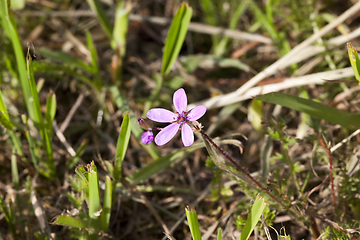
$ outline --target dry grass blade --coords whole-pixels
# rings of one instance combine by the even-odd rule
[[[191,22],[188,27],[188,30],[191,31],[205,34],[216,35],[220,35],[232,38],[238,40],[257,41],[266,44],[272,44],[272,40],[259,34],[255,34],[234,30],[218,27],[207,25],[207,24]],[[23,12],[24,15],[31,17],[40,17],[44,16],[61,17],[73,18],[84,17],[94,17],[96,16],[93,11],[83,10],[76,11],[57,11],[49,12],[39,11]],[[129,14],[129,20],[134,21],[143,21],[159,25],[168,25],[171,23],[171,19],[162,17],[150,16],[143,16],[135,14]],[[109,16],[113,15],[113,13],[108,13]]]
[[[53,124],[53,128],[55,132],[56,135],[60,141],[64,146],[69,154],[73,157],[77,156],[76,155],[76,152],[66,140],[65,136],[59,128],[55,120],[54,120]]]
[[[34,188],[36,185],[37,174],[32,181],[33,189],[31,190],[30,197],[31,203],[32,203],[35,215],[37,217],[39,224],[41,230],[43,234],[45,234],[48,238],[49,239],[53,239],[51,236],[47,218],[44,210],[41,203],[36,196],[36,193]]]
[[[332,80],[342,79],[346,77],[350,77],[355,76],[351,68],[345,68],[336,70],[318,73],[306,75],[300,77],[288,78],[281,82],[267,85],[254,87],[250,89],[245,93],[241,95],[227,94],[216,97],[189,105],[190,109],[198,105],[204,105],[208,108],[213,108],[225,106],[229,105],[233,103],[240,102],[245,100],[250,99],[260,94],[264,94],[269,93],[300,86],[305,86],[311,84],[316,84],[321,85]],[[326,81],[322,80],[324,79],[329,79]]]
[[[76,111],[80,106],[84,98],[84,94],[80,93],[80,94],[72,107],[69,112],[65,119],[61,125],[60,129],[59,130],[63,133],[65,131],[69,124]]]
[[[309,46],[314,43],[317,39],[323,36],[330,31],[336,27],[350,17],[357,13],[360,9],[360,1],[342,14],[336,19],[324,27],[307,39],[295,47],[291,51],[251,79],[238,89],[234,92],[223,95],[218,96],[204,101],[206,106],[210,108],[218,107],[223,106],[228,104],[218,104],[220,103],[230,99],[237,98],[243,95],[252,87],[267,77],[271,76],[279,70],[284,68],[290,65],[289,63],[292,59],[303,51]]]

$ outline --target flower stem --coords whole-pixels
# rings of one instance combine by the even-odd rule
[[[273,195],[256,180],[242,167],[229,155],[220,147],[215,143],[213,141],[203,130],[200,130],[200,132],[214,147],[215,148],[227,159],[241,172],[246,175],[247,179],[248,178],[255,184],[270,197],[279,204],[284,207],[286,207],[286,205],[279,200]]]
[[[287,205],[283,202],[277,198],[264,187],[255,179],[242,167],[229,155],[210,138],[201,128],[197,128],[197,129],[210,144],[217,150],[228,160],[241,172],[252,182],[258,187],[273,200],[277,203],[282,207],[286,209],[287,209]],[[292,215],[298,218],[300,218],[301,214],[294,210],[290,209],[289,210],[291,211]]]

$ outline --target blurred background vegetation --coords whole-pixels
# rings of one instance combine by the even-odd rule
[[[357,1],[227,0],[187,1],[192,10],[191,22],[179,55],[169,73],[162,74],[163,51],[171,21],[182,4],[180,0],[86,0],[10,0],[1,0],[0,52],[0,124],[0,239],[166,239],[164,231],[170,239],[191,239],[189,227],[185,223],[185,206],[196,207],[203,239],[215,239],[218,227],[222,227],[224,239],[238,239],[254,199],[260,191],[268,205],[250,239],[278,238],[277,234],[297,239],[354,239],[358,236],[360,215],[358,137],[355,123],[331,121],[324,112],[324,120],[296,107],[281,107],[281,101],[298,101],[281,95],[277,106],[251,97],[267,91],[266,86],[281,86],[289,78],[299,85],[274,90],[331,106],[328,114],[341,117],[344,110],[357,122],[359,87],[349,69],[350,65],[345,43],[350,40],[356,49],[359,45],[359,11],[349,14],[346,19],[327,31],[312,44],[280,66],[258,83],[258,93],[243,99],[224,100],[219,106],[205,104],[208,99],[232,93],[329,24],[350,8],[358,5]],[[208,108],[207,114],[200,119],[205,131],[218,142],[242,167],[285,204],[287,208],[280,207],[259,190],[240,178],[216,167],[200,140],[190,147],[184,148],[178,136],[163,147],[141,144],[140,137],[143,131],[137,124],[137,118],[146,116],[148,109],[156,107],[171,109],[173,93],[182,86],[186,91],[189,103],[203,102]],[[333,81],[332,74],[302,83],[299,77],[343,68],[345,73]],[[293,208],[302,215],[297,218],[287,212]],[[65,222],[59,223],[59,215],[64,216]],[[341,146],[331,149],[346,138]]]

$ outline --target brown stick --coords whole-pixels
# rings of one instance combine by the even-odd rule
[[[334,212],[335,210],[337,205],[336,202],[335,192],[334,188],[333,173],[334,168],[333,167],[333,163],[331,151],[329,147],[327,147],[323,139],[319,137],[318,138],[320,143],[326,150],[328,154],[329,162],[329,173],[331,189],[332,199]]]

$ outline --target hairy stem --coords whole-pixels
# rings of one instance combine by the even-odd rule
[[[255,179],[242,167],[229,155],[210,138],[202,129],[198,128],[196,129],[202,134],[204,138],[206,138],[209,143],[218,151],[228,160],[241,172],[252,182],[258,187],[273,200],[281,206],[286,209],[287,209],[287,205],[283,202],[277,198],[264,187]],[[292,214],[293,215],[298,218],[300,218],[302,214],[297,212],[297,211],[289,209]]]

